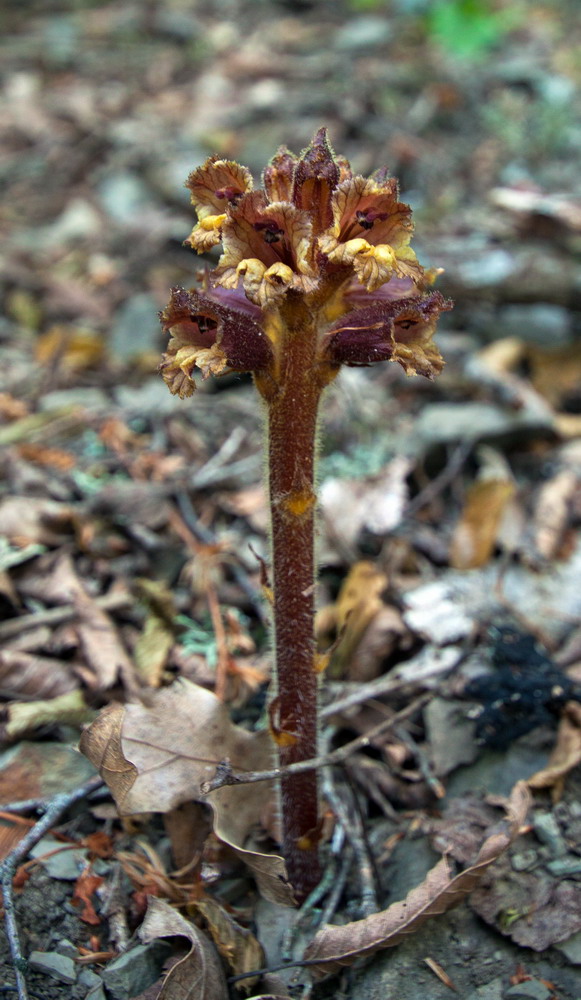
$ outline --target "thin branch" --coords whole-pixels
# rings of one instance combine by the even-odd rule
[[[415,656],[387,674],[365,684],[354,684],[348,694],[344,695],[320,710],[321,719],[342,713],[362,703],[382,696],[399,692],[410,687],[428,686],[443,673],[449,673],[465,655],[465,650],[458,646],[449,646],[436,650],[425,647]]]
[[[295,774],[343,763],[350,756],[357,751],[370,745],[373,739],[384,734],[400,724],[426,705],[433,697],[433,693],[424,693],[391,718],[383,721],[363,735],[335,750],[317,757],[265,771],[243,772],[234,772],[228,761],[220,762],[213,778],[201,785],[201,794],[206,795],[224,786],[278,779],[283,776]]]
[[[473,441],[463,441],[454,450],[448,462],[439,474],[411,500],[404,512],[404,519],[414,517],[420,509],[432,502],[453,480],[463,466],[473,449]]]
[[[30,613],[0,623],[0,640],[11,638],[32,628],[43,626],[56,626],[79,616],[79,609],[71,604]],[[96,605],[103,611],[114,611],[132,605],[135,599],[129,592],[115,592],[94,599]]]
[[[25,976],[27,963],[21,951],[15,913],[12,886],[13,877],[20,863],[25,859],[29,852],[72,804],[89,795],[104,784],[101,776],[95,776],[74,790],[56,795],[48,804],[44,814],[0,864],[0,881],[3,895],[5,927],[14,969],[19,1000],[29,1000]]]
[[[182,517],[186,525],[200,541],[207,545],[217,545],[218,541],[217,536],[198,519],[188,494],[179,490],[176,494],[176,501]],[[260,620],[264,623],[269,619],[264,607],[264,601],[258,588],[254,586],[243,566],[237,560],[227,563],[237,583],[250,601]]]

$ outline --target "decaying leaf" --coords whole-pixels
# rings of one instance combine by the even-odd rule
[[[162,582],[145,580],[138,581],[138,591],[147,608],[147,614],[142,632],[135,646],[134,657],[137,668],[140,674],[149,685],[156,687],[160,684],[167,661],[168,655],[175,641],[173,621],[175,620],[176,612],[172,594]]]
[[[23,734],[45,725],[60,724],[79,726],[89,721],[95,715],[86,704],[82,690],[74,690],[53,698],[38,701],[22,702],[12,702],[4,708],[4,720],[0,726],[0,741],[12,741]]]
[[[206,936],[198,928],[183,917],[167,903],[154,897],[150,897],[146,916],[139,933],[144,944],[161,937],[186,937],[191,943],[191,948],[187,956],[177,963],[167,975],[157,1000],[228,1000],[229,994],[224,972],[216,950]]]
[[[517,834],[525,819],[530,802],[530,797],[525,782],[517,782],[507,803],[507,822],[501,830],[497,829],[486,838],[474,863],[455,877],[451,862],[445,857],[429,872],[423,883],[411,891],[405,900],[394,903],[384,911],[342,926],[327,925],[318,933],[305,951],[304,960],[316,960],[315,975],[325,975],[339,970],[343,966],[351,964],[358,958],[371,955],[381,949],[395,946],[407,935],[414,932],[426,919],[444,912],[463,900],[475,887],[484,871],[505,851]]]
[[[557,878],[550,875],[542,868],[532,871],[514,871],[508,858],[501,858],[495,873],[485,877],[470,899],[470,906],[482,919],[521,946],[541,952],[557,942],[564,941],[581,930],[581,885],[572,878]]]
[[[81,749],[97,767],[110,788],[122,815],[149,812],[166,812],[185,802],[203,798],[200,785],[212,778],[220,762],[228,759],[234,769],[253,771],[271,767],[272,743],[268,732],[251,733],[231,722],[227,708],[212,693],[185,680],[179,680],[170,687],[152,693],[148,703],[110,706],[82,736]],[[207,800],[214,812],[214,833],[228,844],[252,870],[261,893],[267,898],[283,905],[293,905],[293,897],[282,858],[245,849],[246,840],[272,805],[274,793],[272,782],[225,786],[215,791]]]
[[[528,779],[527,783],[531,789],[551,788],[555,800],[559,799],[562,793],[565,776],[581,762],[581,704],[571,701],[566,704],[559,724],[557,740],[546,767],[537,772]]]
[[[207,897],[197,901],[195,905],[198,912],[204,917],[216,948],[229,965],[232,975],[238,975],[263,967],[266,963],[263,949],[256,937],[247,929],[243,927],[214,899]],[[251,989],[258,981],[259,977],[250,977],[239,984],[239,988],[245,991]]]

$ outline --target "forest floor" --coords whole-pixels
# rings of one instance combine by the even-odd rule
[[[33,0],[24,7],[6,3],[0,13],[2,229],[0,272],[5,307],[0,322],[0,740],[0,856],[8,856],[40,814],[13,808],[21,799],[49,800],[90,780],[95,768],[77,749],[81,732],[103,709],[150,727],[156,751],[194,696],[203,728],[219,714],[227,752],[243,728],[256,748],[262,739],[271,663],[266,611],[261,596],[261,560],[268,560],[267,514],[262,483],[262,414],[248,377],[201,381],[192,401],[171,397],[156,371],[163,344],[157,317],[174,285],[191,286],[201,262],[182,244],[194,222],[183,181],[214,151],[260,172],[281,142],[298,153],[322,124],[360,174],[388,165],[414,212],[417,254],[424,265],[445,268],[437,287],[456,302],[437,337],[447,365],[436,382],[406,378],[395,364],[345,370],[326,398],[321,434],[318,629],[322,649],[342,633],[321,691],[325,746],[335,749],[387,720],[391,726],[339,768],[321,772],[328,829],[323,854],[331,885],[338,885],[333,922],[359,921],[426,885],[425,911],[434,914],[454,871],[438,889],[425,878],[443,853],[456,871],[470,871],[482,842],[501,829],[505,848],[457,909],[435,916],[393,948],[394,926],[387,917],[378,955],[311,985],[308,966],[251,982],[252,997],[441,999],[455,991],[464,1000],[581,1000],[581,544],[581,188],[579,179],[581,26],[575,3],[274,2],[238,0],[103,3]],[[237,836],[202,803],[158,806],[152,784],[122,817],[103,790],[73,805],[18,868],[14,885],[16,919],[31,997],[132,1000],[168,1000],[243,996],[224,976],[281,963],[285,948],[300,959],[330,896],[302,916],[294,947],[287,943],[294,911],[263,899],[231,846]],[[277,816],[248,791],[246,834],[257,837],[247,851],[276,848]],[[529,783],[533,800],[510,847],[502,818],[519,781]],[[1,989],[14,987],[15,973],[5,941],[0,944]],[[192,953],[176,974],[176,955],[189,933]],[[218,678],[226,705],[209,700]]]

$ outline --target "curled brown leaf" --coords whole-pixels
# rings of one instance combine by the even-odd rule
[[[507,849],[524,821],[531,800],[525,782],[517,782],[507,804],[507,822],[503,829],[494,831],[486,838],[473,864],[455,877],[451,862],[445,857],[429,872],[423,883],[412,890],[405,899],[394,903],[385,910],[358,921],[341,926],[327,925],[320,930],[305,951],[304,960],[318,962],[314,967],[315,974],[320,976],[339,971],[342,966],[351,964],[358,958],[372,955],[378,950],[395,946],[412,933],[427,919],[443,913],[463,900],[475,887],[484,871]]]
[[[224,972],[218,955],[213,945],[198,928],[183,917],[167,903],[154,897],[150,897],[146,916],[139,933],[143,942],[148,943],[160,937],[184,937],[191,942],[191,948],[188,954],[171,969],[158,996],[158,1000],[228,1000],[229,994]]]

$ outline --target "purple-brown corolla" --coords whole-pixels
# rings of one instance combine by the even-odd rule
[[[201,254],[222,243],[222,254],[216,268],[205,275],[198,290],[175,289],[161,317],[164,329],[172,335],[160,369],[171,391],[185,398],[194,392],[193,371],[197,366],[205,377],[230,371],[251,372],[267,407],[269,490],[272,532],[272,567],[277,694],[270,705],[271,728],[283,765],[317,756],[317,677],[313,622],[316,427],[321,394],[343,365],[366,365],[383,360],[397,361],[408,375],[420,374],[433,379],[444,365],[433,338],[439,314],[452,306],[439,292],[428,290],[434,275],[424,271],[410,246],[412,227],[410,207],[399,201],[397,182],[381,170],[369,178],[353,175],[348,162],[333,151],[322,128],[299,158],[281,147],[263,173],[263,188],[254,191],[251,173],[239,164],[213,156],[186,181],[199,219],[187,242]],[[314,770],[281,779],[283,853],[298,900],[303,898],[319,879],[317,848],[319,833],[317,778]]]

